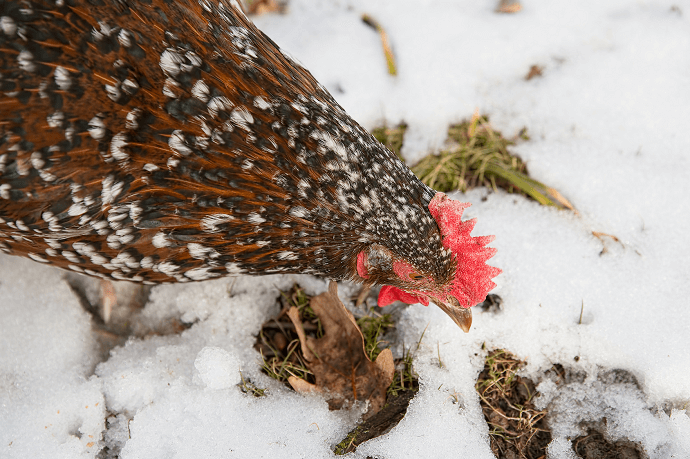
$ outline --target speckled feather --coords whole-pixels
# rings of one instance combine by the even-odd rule
[[[395,260],[403,260],[440,283],[452,280],[455,260],[442,245],[438,228],[427,207],[435,192],[420,182],[402,162],[351,119],[309,72],[296,63],[254,26],[232,2],[59,0],[55,2],[0,1],[0,248],[6,252],[95,276],[153,283],[198,280],[239,273],[303,272],[338,279],[364,280],[357,275],[357,254],[378,246]],[[367,283],[383,282],[405,288],[406,280],[382,279],[374,274]]]

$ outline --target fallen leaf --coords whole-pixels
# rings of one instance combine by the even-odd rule
[[[530,80],[536,77],[542,77],[544,68],[542,66],[536,65],[532,65],[529,70],[528,74],[525,76],[525,80]]]
[[[340,409],[348,402],[361,401],[369,401],[369,408],[365,418],[377,413],[386,402],[386,392],[394,377],[394,363],[392,353],[389,349],[382,351],[374,362],[369,359],[365,352],[363,335],[351,313],[344,306],[337,296],[337,283],[331,282],[328,291],[311,299],[311,307],[322,323],[324,334],[322,338],[317,339],[306,336],[297,308],[293,307],[287,313],[294,325],[299,338],[302,351],[308,367],[315,377],[315,385],[295,377],[290,377],[288,381],[297,392],[308,392],[315,391],[325,393],[331,410]]]
[[[502,13],[506,13],[510,14],[512,13],[516,13],[522,10],[522,6],[519,1],[513,0],[500,0],[499,4],[495,12]]]

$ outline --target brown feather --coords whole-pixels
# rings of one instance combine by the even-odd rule
[[[3,13],[17,28],[0,36],[0,135],[0,246],[6,252],[97,276],[151,282],[200,280],[235,273],[308,272],[333,278],[361,280],[356,271],[356,254],[376,243],[436,278],[447,279],[452,268],[427,207],[434,193],[344,112],[312,75],[289,58],[230,3],[152,0],[148,2],[67,0],[62,2],[1,1]]]

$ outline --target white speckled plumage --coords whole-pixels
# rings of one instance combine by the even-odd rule
[[[233,2],[184,1],[108,2],[91,5],[86,0],[59,3],[4,1],[0,26],[0,106],[4,107],[0,128],[0,250],[95,276],[147,282],[193,281],[240,273],[307,272],[329,277],[408,287],[411,281],[394,274],[391,263],[402,260],[440,285],[454,281],[455,256],[445,249],[428,205],[436,193],[420,182],[402,162],[351,119],[319,83],[250,22]],[[357,258],[364,251],[380,262],[366,279],[358,273]]]

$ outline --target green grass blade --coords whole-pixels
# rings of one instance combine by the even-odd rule
[[[485,174],[494,174],[504,179],[520,190],[527,194],[541,204],[553,206],[564,209],[574,210],[573,205],[556,190],[517,171],[511,170],[500,164],[490,162],[485,165]]]

